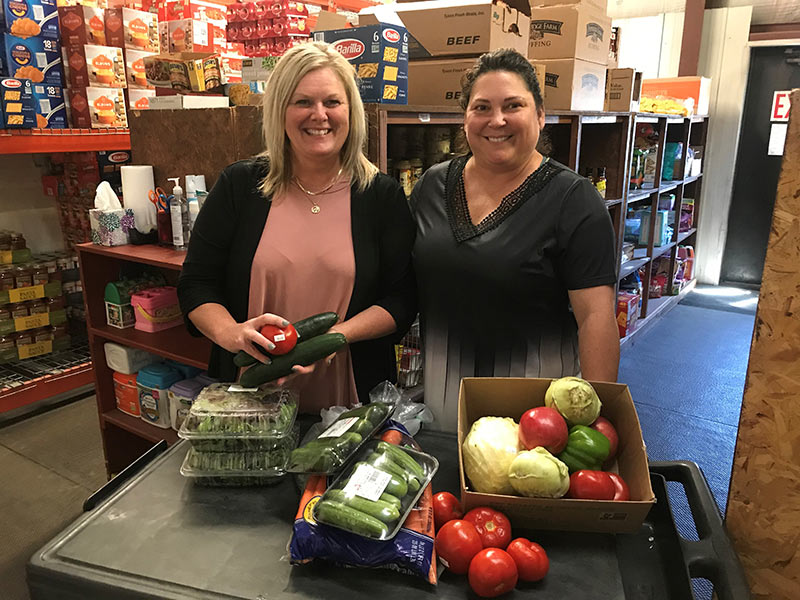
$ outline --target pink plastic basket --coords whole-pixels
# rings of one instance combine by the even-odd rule
[[[148,332],[156,332],[181,325],[183,321],[179,306],[176,287],[164,286],[144,290],[134,293],[131,297],[131,303],[134,308],[135,316],[135,329]]]

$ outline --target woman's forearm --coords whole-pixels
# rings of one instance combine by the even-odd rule
[[[199,306],[193,310],[188,315],[189,318],[199,331],[213,342],[229,351],[233,351],[233,349],[228,347],[230,343],[230,330],[236,326],[236,322],[229,312],[223,305],[214,303],[207,303]]]
[[[582,378],[587,380],[615,382],[618,376],[619,356],[619,337],[617,325],[613,317],[603,312],[591,314],[585,318],[578,331],[580,361]]]
[[[388,335],[396,331],[396,324],[391,314],[383,308],[374,304],[346,321],[335,325],[332,329],[337,332],[342,333],[347,339],[350,344],[360,341],[374,339]]]

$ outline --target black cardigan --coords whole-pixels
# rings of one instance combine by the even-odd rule
[[[411,263],[411,251],[415,236],[415,228],[403,190],[396,181],[380,172],[362,193],[351,187],[351,221],[355,266],[355,281],[345,320],[373,305],[381,306],[393,316],[397,326],[397,333],[382,338],[354,343],[350,347],[355,380],[359,399],[366,403],[372,387],[384,380],[396,381],[394,345],[409,328],[416,315],[416,285]],[[230,165],[223,171],[206,200],[196,220],[178,284],[178,295],[184,316],[204,303],[218,303],[226,307],[237,322],[247,321],[251,265],[263,232],[271,204],[271,198],[265,199],[257,187],[267,173],[268,163],[262,159],[248,159]],[[215,344],[212,348],[208,374],[224,381],[235,381],[237,370],[233,363],[233,355]],[[185,316],[190,332],[197,337],[202,335]],[[309,293],[324,293],[324,290],[309,290]]]

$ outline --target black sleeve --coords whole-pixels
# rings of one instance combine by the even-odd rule
[[[385,210],[382,216],[382,229],[379,242],[381,289],[382,296],[374,303],[390,312],[397,326],[395,337],[399,340],[409,329],[417,314],[416,280],[413,270],[411,256],[416,230],[405,194],[400,184],[387,178],[380,178],[384,179],[378,187],[379,201],[385,202]]]
[[[572,290],[612,284],[616,283],[615,244],[615,236],[611,220],[602,198],[591,183],[586,178],[580,178],[569,188],[562,203],[557,233],[560,252],[558,262],[559,273],[568,290]]]
[[[227,304],[224,281],[231,243],[234,235],[236,218],[229,167],[223,171],[208,196],[196,219],[190,240],[187,253],[179,278],[177,288],[180,306],[186,324],[191,334],[198,337],[203,335],[188,318],[188,313],[203,304],[210,303]]]

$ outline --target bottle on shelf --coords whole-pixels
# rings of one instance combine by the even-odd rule
[[[595,187],[603,198],[606,198],[606,190],[607,186],[606,173],[606,168],[601,166],[598,170],[598,175],[594,182]]]
[[[594,169],[591,167],[586,167],[584,170],[584,175],[594,186],[595,184],[594,173]]]
[[[195,176],[191,175],[186,175],[186,196],[188,213],[189,229],[190,236],[197,216],[199,212],[199,204],[196,191],[196,187]],[[188,243],[188,239],[184,241]]]
[[[189,228],[188,207],[185,198],[183,194],[183,190],[179,184],[179,178],[168,178],[168,180],[176,182],[172,190],[173,198],[170,204],[170,211],[172,230],[173,247],[177,250],[186,250],[189,234]]]

